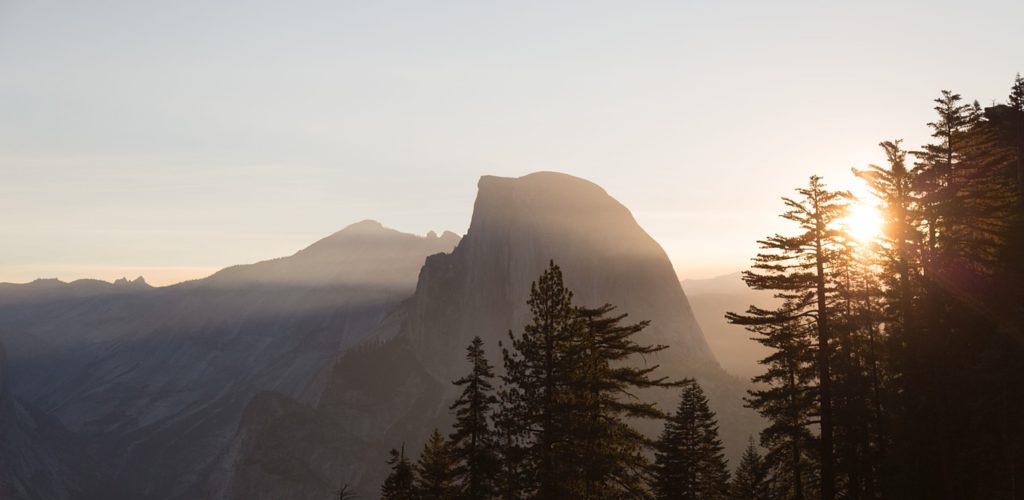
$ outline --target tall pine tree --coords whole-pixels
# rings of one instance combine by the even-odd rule
[[[814,356],[812,365],[817,376],[817,413],[819,428],[819,489],[822,500],[834,500],[836,496],[834,455],[833,386],[832,372],[834,331],[830,293],[834,292],[832,271],[841,237],[837,222],[846,214],[846,201],[848,194],[827,189],[819,176],[812,176],[807,187],[796,190],[801,195],[799,199],[782,198],[788,209],[781,217],[796,224],[800,231],[796,236],[774,235],[758,242],[763,250],[754,260],[753,270],[744,272],[744,280],[751,288],[776,291],[776,297],[785,300],[784,306],[775,310],[766,310],[751,306],[746,314],[727,313],[727,320],[763,334],[778,336],[780,345],[784,343],[788,349],[814,349]],[[805,353],[792,352],[786,354],[778,368],[792,374],[773,372],[771,367],[775,361],[768,358],[769,371],[765,381],[779,382],[775,389],[795,390],[801,383],[793,362],[797,360],[806,361]],[[765,408],[766,412],[783,420],[780,430],[790,431],[788,426],[804,423],[809,415],[778,415],[777,408]],[[755,407],[785,396],[769,392],[762,397],[755,393],[752,400]],[[797,340],[807,326],[814,329],[814,344]],[[794,401],[789,409],[806,410]],[[801,474],[797,472],[794,481],[801,481]]]
[[[490,498],[494,492],[494,481],[498,471],[498,459],[494,434],[489,422],[494,407],[498,402],[492,383],[494,375],[493,370],[485,355],[480,337],[475,337],[467,348],[466,358],[470,363],[472,368],[469,374],[453,382],[464,389],[451,408],[455,413],[456,420],[450,442],[452,453],[457,465],[456,471],[460,485],[460,497],[474,500],[479,499]]]
[[[628,424],[626,419],[659,419],[667,417],[652,403],[640,401],[635,396],[639,390],[680,385],[661,378],[651,378],[658,365],[639,367],[629,363],[635,361],[634,356],[656,353],[668,347],[659,345],[647,346],[636,343],[633,337],[644,329],[648,323],[622,324],[627,314],[615,314],[615,306],[606,304],[595,308],[576,308],[576,314],[580,321],[579,336],[573,344],[574,370],[572,379],[573,423],[570,427],[576,482],[573,493],[577,498],[617,498],[642,496],[646,487],[646,472],[649,465],[645,453],[651,446],[649,439]]]
[[[854,169],[853,173],[865,182],[873,196],[879,201],[882,218],[882,230],[873,246],[872,264],[878,266],[871,286],[881,295],[878,307],[867,312],[868,320],[881,322],[884,326],[884,339],[871,339],[871,369],[874,429],[876,437],[873,462],[878,478],[880,494],[892,495],[891,472],[899,463],[904,463],[907,457],[892,457],[888,451],[896,434],[903,440],[910,439],[914,425],[908,418],[895,419],[895,414],[910,415],[914,405],[902,406],[897,394],[922,385],[922,381],[916,379],[922,372],[917,367],[921,361],[921,332],[917,326],[922,320],[918,311],[922,279],[921,266],[924,237],[921,230],[922,218],[916,173],[907,168],[906,155],[899,140],[880,143],[889,164],[885,166],[871,165],[864,171]],[[888,422],[905,424],[897,428]]]
[[[563,284],[561,271],[553,262],[532,287],[528,303],[534,318],[519,338],[510,332],[511,348],[502,349],[505,369],[501,414],[497,418],[504,454],[518,454],[522,459],[513,467],[506,458],[502,473],[507,494],[515,485],[521,495],[542,498],[616,498],[643,495],[646,489],[650,440],[630,425],[630,420],[665,416],[655,405],[637,399],[638,391],[678,385],[652,375],[657,366],[642,366],[636,357],[664,350],[664,346],[639,345],[634,338],[648,323],[624,324],[625,314],[616,314],[614,306],[608,304],[594,308],[577,307],[572,302],[572,293]]]
[[[846,235],[833,260],[834,290],[832,327],[834,334],[833,364],[832,368],[837,490],[842,497],[856,500],[876,498],[879,482],[879,469],[876,465],[879,447],[884,447],[880,414],[884,377],[881,367],[881,334],[880,319],[876,313],[879,308],[880,295],[875,277],[870,243]]]
[[[573,377],[572,344],[579,333],[580,323],[577,319],[572,301],[573,293],[564,286],[560,268],[551,262],[548,268],[532,286],[528,302],[533,318],[518,338],[509,332],[511,349],[503,348],[503,358],[506,372],[503,378],[508,394],[506,422],[515,426],[515,433],[523,448],[522,465],[529,482],[523,485],[522,493],[542,499],[556,499],[570,497],[570,481],[572,477],[572,444],[569,440],[573,403],[568,381]]]
[[[911,426],[900,440],[905,443],[903,460],[914,467],[901,494],[932,498],[962,498],[969,495],[957,479],[958,471],[972,466],[961,461],[970,438],[964,427],[970,418],[968,404],[951,404],[971,397],[962,377],[968,359],[969,331],[978,329],[983,324],[963,301],[972,294],[960,288],[974,280],[973,245],[979,223],[970,216],[977,200],[972,196],[978,164],[970,159],[972,129],[979,123],[975,107],[965,103],[960,95],[949,91],[942,91],[941,96],[935,100],[937,119],[929,124],[934,141],[915,153],[917,160],[914,171],[922,221],[922,231],[926,236],[921,258],[922,286],[920,304],[922,320],[915,327],[915,336],[906,338],[917,361],[907,367],[904,407],[910,411],[903,419],[904,424]]]
[[[854,174],[866,182],[872,194],[880,203],[883,227],[875,248],[880,255],[882,268],[885,272],[882,284],[887,295],[884,318],[889,330],[897,329],[901,334],[894,337],[898,339],[914,336],[916,289],[919,285],[920,277],[916,271],[920,263],[919,251],[922,239],[918,226],[920,219],[915,176],[906,166],[906,151],[901,148],[900,140],[881,142],[888,161],[888,166],[870,165],[866,171],[853,170]],[[907,351],[907,345],[902,343],[895,346],[898,355],[908,363],[913,354]]]
[[[761,443],[767,450],[766,459],[771,475],[774,498],[801,500],[810,498],[815,491],[813,483],[815,475],[812,469],[817,466],[817,440],[810,431],[816,406],[814,386],[813,324],[802,320],[799,315],[804,306],[793,304],[794,299],[788,299],[779,310],[772,311],[751,307],[748,313],[751,317],[729,314],[730,321],[743,325],[750,331],[760,335],[754,339],[772,351],[761,363],[767,371],[753,379],[759,388],[751,390],[745,402],[767,420],[768,425],[760,434]],[[780,318],[790,318],[787,322]]]

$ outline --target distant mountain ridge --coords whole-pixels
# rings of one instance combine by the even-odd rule
[[[194,488],[234,433],[245,405],[258,391],[271,389],[299,398],[327,360],[373,333],[396,305],[411,294],[420,268],[427,255],[452,249],[460,238],[452,233],[423,237],[396,232],[370,220],[352,225],[288,257],[225,269],[207,278],[154,289],[140,280],[115,282],[42,280],[23,285],[0,284],[0,340],[9,346],[11,393],[57,419],[83,441],[91,454],[104,457],[99,472],[112,479],[114,488],[92,498],[195,498]]]
[[[191,281],[181,285],[188,286],[234,283],[262,284],[339,285],[354,285],[367,284],[408,289],[418,273],[423,259],[419,247],[408,245],[411,236],[431,250],[452,249],[461,237],[447,230],[440,237],[432,231],[423,237],[409,235],[386,227],[374,220],[362,220],[314,243],[290,256],[260,262],[255,264],[232,266],[219,271],[204,280]],[[382,241],[396,244],[381,245]]]

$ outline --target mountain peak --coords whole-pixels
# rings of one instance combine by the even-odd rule
[[[607,196],[607,192],[598,185],[588,180],[565,173],[550,171],[539,171],[519,177],[505,177],[490,175],[481,176],[477,186],[481,191],[494,188],[523,187],[549,190],[572,189],[576,191],[582,191],[597,195]]]
[[[204,282],[228,283],[235,282],[299,285],[332,285],[351,284],[408,287],[414,283],[425,256],[452,250],[459,241],[459,237],[447,231],[439,236],[430,237],[404,233],[387,227],[375,220],[367,219],[349,225],[289,256],[246,265],[233,266],[219,271]]]
[[[512,237],[533,240],[533,245],[551,252],[556,247],[563,251],[547,256],[572,258],[594,252],[668,262],[663,250],[639,225],[628,209],[597,184],[575,176],[554,172],[538,172],[516,178],[482,176],[467,237],[489,240]],[[504,234],[491,234],[498,229]],[[546,258],[537,262],[547,263]]]
[[[603,188],[588,180],[558,172],[542,171],[515,178],[510,177],[482,176],[478,184],[478,195],[474,209],[474,217],[481,211],[483,216],[491,214],[495,208],[509,207],[521,212],[526,211],[533,215],[547,217],[552,216],[564,218],[570,217],[578,221],[599,221],[605,223],[609,222],[607,216],[612,215],[618,222],[623,216],[629,219],[629,225],[635,225],[629,210],[606,192]]]
[[[49,287],[65,285],[66,283],[58,278],[38,278],[28,283],[27,285],[37,287]]]
[[[139,276],[133,280],[130,280],[125,277],[120,278],[114,281],[113,284],[118,286],[135,287],[143,287],[148,288],[150,286],[142,276]]]
[[[477,325],[466,330],[448,324],[432,327],[429,313],[409,322],[416,325],[417,350],[455,351],[480,331],[501,332],[524,324],[530,318],[526,305],[532,282],[552,260],[563,268],[566,282],[581,305],[595,306],[610,302],[638,320],[652,320],[644,335],[653,343],[670,344],[678,360],[714,363],[714,359],[692,314],[671,263],[661,246],[638,224],[628,209],[593,182],[557,172],[539,172],[516,178],[482,176],[469,229],[452,254],[431,256],[424,267],[417,289],[436,291],[440,295],[486,317],[480,319],[468,313],[464,323]],[[412,306],[418,311],[445,309],[440,303]],[[429,334],[443,331],[443,337]]]
[[[336,233],[336,234],[373,233],[388,231],[388,228],[385,228],[383,224],[378,221],[370,219],[367,219],[351,224]]]

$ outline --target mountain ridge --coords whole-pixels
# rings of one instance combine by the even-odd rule
[[[328,237],[326,250],[300,251],[288,257],[228,268],[226,273],[167,287],[139,287],[93,280],[68,283],[56,281],[0,287],[0,341],[12,340],[14,393],[59,420],[74,434],[84,438],[95,455],[110,457],[102,463],[105,475],[118,478],[119,491],[94,496],[103,499],[116,492],[126,498],[195,498],[189,491],[207,474],[207,467],[224,451],[249,399],[265,389],[300,398],[328,358],[358,343],[381,324],[394,308],[412,292],[419,269],[427,255],[451,249],[459,238],[452,233],[433,237],[410,235],[382,227],[368,232],[358,227]]]

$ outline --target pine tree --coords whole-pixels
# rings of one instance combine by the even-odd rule
[[[937,357],[930,370],[938,375],[929,389],[937,411],[945,418],[946,448],[935,453],[948,458],[953,480],[943,479],[944,490],[959,498],[1019,498],[1024,471],[1019,450],[1024,449],[1024,388],[1008,381],[1024,379],[1024,341],[1024,266],[1020,257],[1024,252],[1024,111],[998,105],[973,122],[967,132],[961,163],[967,166],[959,216],[965,230],[939,243],[943,259],[927,270],[938,286],[928,292],[940,292],[938,302],[944,307],[937,326],[947,355]],[[1024,86],[1018,77],[1011,92],[1011,101],[1021,102]]]
[[[729,475],[721,441],[718,435],[718,426],[715,415],[709,408],[707,398],[698,383],[690,380],[682,391],[681,401],[675,414],[670,416],[657,443],[653,487],[656,498],[667,500],[712,500],[728,498],[728,487]]]
[[[516,486],[519,494],[541,498],[616,498],[644,495],[649,464],[645,455],[652,443],[626,420],[665,417],[655,405],[636,399],[637,391],[679,385],[651,375],[657,366],[638,367],[633,356],[655,353],[666,347],[636,344],[635,337],[648,323],[624,324],[625,314],[615,314],[615,306],[608,304],[594,308],[577,307],[572,304],[572,293],[564,286],[560,269],[552,262],[532,288],[529,303],[534,319],[518,338],[510,332],[511,349],[502,349],[506,372],[501,393],[502,409],[495,422],[505,443],[500,446],[504,454],[518,454],[522,459],[514,465],[505,458],[502,476],[506,495]]]
[[[387,463],[391,468],[391,472],[385,480],[382,486],[381,493],[381,498],[385,500],[409,500],[416,498],[414,486],[415,479],[415,474],[412,465],[406,457],[404,453],[404,444],[400,451],[395,449],[390,450],[390,458]]]
[[[750,438],[748,445],[743,454],[740,462],[736,469],[730,484],[730,493],[729,500],[769,500],[767,469],[763,458],[760,454],[753,438]]]
[[[1021,343],[1008,337],[1005,332],[1021,329],[1012,320],[1023,301],[1011,306],[1015,285],[1021,275],[1013,271],[1020,261],[1020,245],[1012,249],[1023,233],[1019,224],[1021,191],[1013,186],[1021,178],[1020,163],[1013,160],[1024,144],[1024,117],[1019,118],[1016,138],[972,108],[956,142],[950,144],[955,160],[947,185],[923,186],[924,209],[939,213],[939,230],[928,259],[923,262],[923,310],[927,316],[922,324],[923,338],[919,345],[922,362],[911,379],[920,383],[909,391],[907,406],[916,410],[916,417],[926,416],[926,425],[911,427],[904,442],[913,443],[911,459],[918,459],[914,478],[907,482],[907,490],[923,480],[934,489],[925,493],[937,498],[998,497],[1014,487],[999,491],[1000,477],[1013,476],[1002,464],[1016,461],[1012,446],[1022,427],[1005,424],[997,435],[991,422],[1021,421],[1020,410],[1007,401],[1020,400],[1020,391],[1008,390],[999,381],[1020,378],[1019,363],[1009,360],[1022,352]],[[922,171],[935,170],[936,165],[926,156],[918,163]],[[936,199],[935,192],[956,198],[956,203],[943,203],[945,198]],[[939,145],[950,143],[944,136],[936,135]],[[941,112],[937,125],[946,122]]]
[[[761,361],[767,371],[752,380],[762,388],[751,390],[745,402],[768,420],[768,425],[760,434],[762,444],[767,450],[766,460],[771,474],[773,498],[800,500],[811,497],[814,493],[812,468],[817,466],[814,450],[818,448],[817,440],[809,430],[815,413],[816,401],[813,383],[815,377],[813,348],[813,325],[796,317],[783,322],[778,319],[794,315],[800,308],[788,301],[777,311],[767,311],[752,306],[748,313],[756,317],[751,319],[733,315],[730,320],[743,322],[748,330],[760,335],[754,339],[772,350],[771,354]]]
[[[577,480],[572,492],[579,498],[617,498],[642,496],[645,490],[649,465],[645,453],[651,446],[649,439],[626,423],[626,419],[662,419],[667,416],[653,404],[640,401],[634,396],[639,390],[680,385],[663,378],[651,378],[658,365],[639,368],[628,363],[634,356],[651,354],[668,348],[660,345],[646,346],[638,344],[632,339],[649,323],[622,324],[627,314],[615,314],[615,306],[607,304],[594,308],[576,308],[576,314],[582,323],[573,351],[575,369],[570,383],[574,404],[573,423],[570,427],[574,469]]]
[[[1016,184],[1017,190],[1015,201],[1016,214],[1012,214],[1008,216],[1011,222],[1020,220],[1024,215],[1024,159],[1024,78],[1018,73],[1010,93],[1008,110],[998,106],[986,110],[986,117],[992,121],[999,134],[1002,143],[1011,151],[1005,168],[1006,172],[995,176],[1004,178],[1007,184]],[[1010,242],[1016,242],[1015,238]]]
[[[766,310],[752,306],[746,314],[727,313],[727,320],[767,336],[779,336],[778,343],[789,349],[811,349],[812,344],[798,340],[806,326],[813,327],[815,340],[813,366],[817,376],[817,413],[819,425],[819,439],[820,495],[823,500],[833,500],[836,496],[834,459],[833,384],[832,368],[834,335],[829,293],[834,289],[831,273],[841,235],[836,222],[845,215],[847,194],[828,190],[819,177],[812,175],[808,187],[796,190],[801,196],[798,200],[783,198],[788,209],[782,217],[797,224],[801,231],[797,236],[774,235],[758,242],[763,250],[754,260],[753,270],[744,272],[744,281],[753,289],[777,291],[776,297],[785,300],[785,306],[775,310]],[[784,392],[797,390],[803,383],[798,363],[807,362],[804,353],[788,352],[776,360],[768,357],[769,372],[763,381],[779,383],[774,389]],[[753,394],[752,404],[780,421],[780,432],[792,438],[795,430],[788,427],[806,421],[808,415],[786,415],[772,406],[775,400],[788,398],[789,394],[777,394],[769,390]],[[787,409],[807,410],[794,402]],[[800,482],[801,473],[797,473],[793,481]]]
[[[470,363],[472,368],[469,374],[455,381],[454,385],[463,387],[463,392],[450,408],[455,411],[456,420],[453,433],[450,438],[450,444],[457,467],[456,471],[461,490],[460,497],[470,499],[479,499],[490,498],[494,492],[493,483],[498,470],[498,460],[493,433],[488,420],[497,401],[492,384],[493,370],[485,355],[480,337],[475,337],[467,348],[466,358]]]
[[[959,217],[962,198],[958,195],[963,186],[963,174],[960,169],[966,145],[968,130],[975,119],[970,105],[962,103],[961,95],[943,89],[940,97],[934,100],[938,120],[928,123],[937,142],[923,146],[921,150],[914,153],[918,160],[914,169],[916,184],[915,190],[921,193],[922,214],[927,232],[927,260],[936,262],[941,239],[948,240],[948,236],[964,227]]]
[[[1007,216],[1009,224],[1008,230],[1021,229],[1014,224],[1019,224],[1024,217],[1024,78],[1018,73],[1016,77],[1009,96],[1009,109],[998,106],[986,110],[986,117],[992,121],[1002,144],[1011,151],[1002,172],[998,172],[993,176],[1001,179],[1005,185],[1016,185],[1016,193],[1011,204],[1017,210]],[[1011,236],[1007,241],[1007,245],[1016,249],[1019,239],[1012,236],[1022,233],[1019,231],[1007,233]]]
[[[572,343],[579,333],[580,323],[577,319],[572,301],[573,294],[564,285],[560,268],[551,262],[548,268],[532,286],[528,302],[533,318],[518,338],[509,332],[511,350],[503,348],[503,359],[506,373],[502,378],[508,392],[505,421],[514,426],[515,439],[522,444],[522,466],[528,482],[521,493],[543,499],[556,499],[570,497],[569,480],[573,478],[569,424],[573,406],[567,382],[573,377]]]
[[[1024,78],[1021,77],[1020,73],[1017,74],[1009,96],[1008,101],[1010,107],[1018,111],[1024,112]]]
[[[922,239],[918,229],[918,202],[915,191],[916,179],[906,165],[906,152],[901,147],[900,140],[879,143],[887,155],[888,167],[872,165],[865,171],[853,170],[854,174],[865,181],[872,193],[881,203],[880,209],[883,219],[883,229],[878,248],[882,256],[887,276],[893,278],[884,289],[892,291],[888,298],[890,327],[897,327],[907,335],[912,335],[913,315],[915,296],[914,288],[918,277],[914,271],[918,266],[917,250]]]
[[[455,498],[458,492],[456,481],[456,463],[450,448],[443,435],[436,428],[425,445],[416,465],[415,491],[417,500],[446,500]]]
[[[873,273],[873,265],[870,245],[851,237],[844,237],[833,261],[834,291],[832,324],[835,339],[833,351],[833,396],[837,484],[839,492],[843,497],[856,499],[875,498],[879,483],[879,447],[884,447],[880,425],[882,373],[880,367],[880,317],[875,313],[879,308],[878,284]]]
[[[494,417],[496,456],[498,460],[498,468],[495,479],[496,497],[505,500],[515,500],[524,497],[528,486],[528,482],[523,464],[525,451],[520,442],[522,434],[512,407],[511,393],[507,387],[503,386],[497,391],[498,407]]]
[[[971,362],[971,346],[983,345],[980,334],[988,321],[969,300],[979,290],[967,288],[982,284],[991,262],[993,228],[984,214],[993,206],[991,197],[1001,190],[989,182],[987,162],[978,153],[990,147],[993,138],[982,121],[978,107],[963,103],[960,94],[943,91],[934,108],[939,118],[928,125],[935,140],[914,154],[918,158],[914,170],[922,231],[926,235],[920,259],[921,289],[917,309],[921,317],[905,340],[912,359],[904,366],[902,407],[908,412],[901,416],[901,462],[912,464],[901,494],[917,494],[934,498],[959,498],[971,496],[957,479],[958,472],[975,466],[961,459],[972,445],[970,434],[964,429],[974,417],[968,403],[975,396],[963,376]],[[950,401],[963,402],[954,406]]]
[[[888,166],[870,165],[866,171],[853,170],[855,175],[865,181],[872,194],[880,203],[883,226],[875,246],[872,263],[881,271],[866,288],[866,295],[874,288],[880,296],[877,308],[870,308],[865,314],[884,324],[885,336],[881,339],[869,338],[870,372],[872,389],[874,429],[875,433],[874,462],[881,492],[891,492],[889,447],[894,431],[887,422],[893,420],[893,412],[907,413],[910,408],[883,407],[883,401],[894,402],[896,393],[922,385],[911,378],[922,371],[916,368],[921,357],[921,341],[917,308],[920,301],[922,233],[919,229],[921,221],[919,193],[915,190],[918,185],[914,172],[907,168],[906,153],[901,147],[901,140],[881,142],[888,161]],[[872,326],[870,332],[874,334],[877,330]]]

